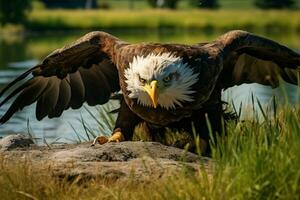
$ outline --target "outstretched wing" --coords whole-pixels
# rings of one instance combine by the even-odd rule
[[[300,60],[300,54],[297,53],[286,47],[268,39],[243,31],[232,31],[223,35],[214,42],[215,46],[220,49],[223,56],[223,70],[219,78],[221,84],[224,89],[236,85],[247,83],[258,83],[266,85],[270,85],[273,87],[277,87],[279,83],[279,79],[281,78],[285,81],[296,85],[299,74]]]
[[[39,121],[47,116],[51,118],[60,116],[65,109],[71,108],[75,109],[81,107],[85,101],[90,105],[103,104],[109,100],[111,93],[120,90],[118,74],[117,68],[112,59],[115,50],[118,45],[123,45],[124,43],[116,38],[104,32],[91,32],[76,41],[72,44],[56,50],[46,57],[42,63],[30,69],[10,83],[0,92],[0,98],[6,96],[0,103],[0,107],[6,103],[12,98],[16,97],[7,111],[1,118],[0,123],[5,123],[14,113],[37,101],[36,108],[36,116]],[[5,94],[14,86],[14,87],[20,85],[9,94]],[[24,80],[31,74],[31,78],[24,82]],[[23,85],[18,83],[23,80]]]

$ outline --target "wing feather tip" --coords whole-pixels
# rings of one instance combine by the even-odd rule
[[[44,116],[37,115],[36,118],[39,122],[40,121],[44,118],[46,117]]]
[[[4,123],[8,121],[7,117],[5,115],[1,117],[0,120],[0,126],[4,124]]]

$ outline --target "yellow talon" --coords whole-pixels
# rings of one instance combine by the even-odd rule
[[[91,146],[93,146],[98,142],[100,143],[98,144],[102,144],[100,145],[110,142],[119,142],[124,141],[124,138],[122,133],[118,131],[114,133],[113,134],[112,136],[108,138],[105,136],[97,136],[94,140]]]
[[[123,134],[122,133],[118,131],[118,132],[113,133],[113,134],[108,140],[108,142],[120,142],[124,140]]]

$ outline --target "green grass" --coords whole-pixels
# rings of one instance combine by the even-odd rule
[[[169,178],[153,180],[151,182],[137,183],[133,181],[119,182],[108,182],[104,180],[93,180],[82,184],[80,178],[72,182],[65,180],[59,180],[51,176],[51,165],[45,165],[42,170],[27,159],[16,164],[7,161],[3,156],[0,160],[0,189],[1,199],[242,199],[289,199],[300,199],[300,193],[300,123],[300,111],[289,106],[280,109],[275,107],[276,113],[274,118],[267,114],[262,109],[259,111],[266,114],[266,121],[260,123],[258,118],[236,124],[231,122],[228,127],[228,136],[218,138],[218,145],[213,147],[213,156],[214,164],[207,172],[199,163],[199,171],[194,174],[182,171]]]
[[[221,31],[235,29],[242,29],[250,31],[278,32],[279,33],[283,31],[288,32],[300,32],[300,12],[283,10],[279,11],[269,10],[270,11],[253,10],[249,11],[241,10],[218,10],[214,11],[204,10],[177,10],[179,11],[146,9],[141,12],[140,10],[80,10],[34,10],[29,16],[29,20],[26,26],[29,30],[43,31],[48,30],[102,30],[120,30],[127,31],[131,29],[134,30],[140,29],[145,30],[156,29],[163,30],[165,29],[173,31],[185,29],[186,30],[197,30],[209,32],[212,31]]]

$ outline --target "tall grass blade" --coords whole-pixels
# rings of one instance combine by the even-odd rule
[[[85,131],[85,133],[87,137],[88,141],[90,141],[91,140],[90,135],[90,133],[92,137],[95,138],[96,136],[96,135],[88,126],[83,119],[82,115],[81,114],[81,124],[82,124]]]
[[[73,130],[77,138],[77,143],[81,143],[82,142],[81,137],[82,137],[77,131],[74,127],[70,122],[68,122],[71,127]]]
[[[258,106],[259,106],[260,111],[262,114],[265,121],[266,122],[268,122],[268,118],[264,110],[262,105],[261,104],[260,100],[257,98],[256,98]]]
[[[87,107],[88,106],[84,106],[84,108],[89,114],[97,123],[102,129],[105,129],[105,127],[103,127],[103,123],[100,121],[98,119]]]

